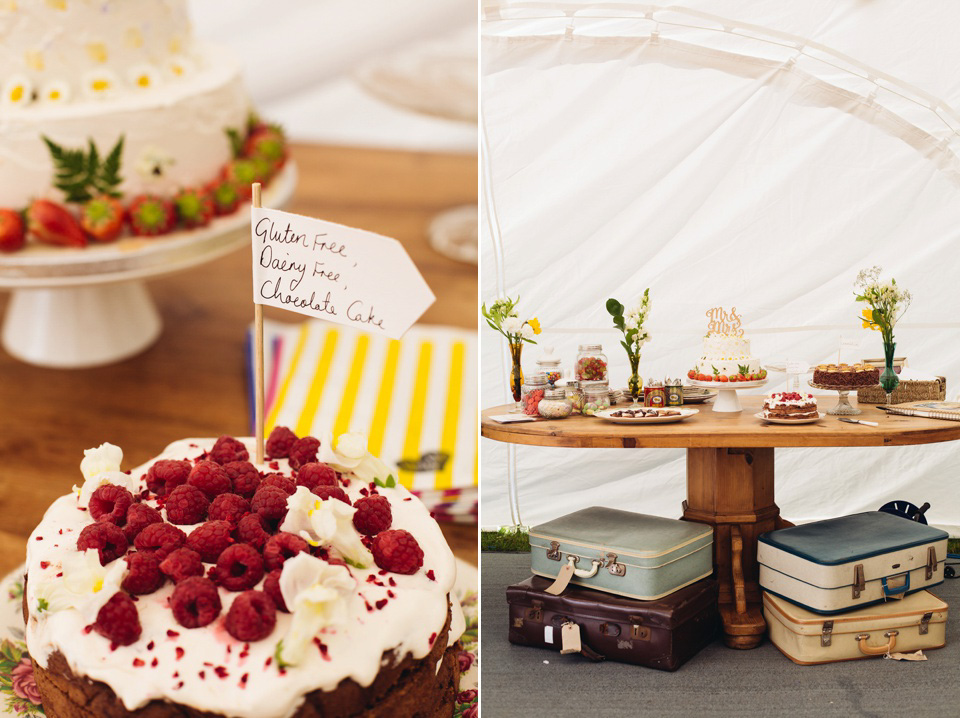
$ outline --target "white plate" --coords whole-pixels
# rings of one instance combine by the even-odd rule
[[[40,703],[33,672],[33,666],[24,641],[24,626],[22,613],[23,569],[22,565],[5,577],[0,585],[0,675],[0,715],[21,718],[42,718],[45,714]],[[461,602],[466,620],[466,629],[461,640],[464,649],[459,658],[462,674],[453,718],[476,714],[478,699],[478,573],[476,567],[457,558],[457,579],[453,590]]]
[[[615,423],[628,424],[641,424],[668,423],[680,421],[700,412],[696,409],[672,408],[665,408],[664,411],[678,411],[681,415],[669,416],[645,417],[622,417],[611,416],[612,411],[622,411],[625,409],[610,409],[597,412],[595,416]]]
[[[692,394],[685,392],[683,394],[683,398],[684,404],[695,404],[703,403],[718,396],[718,391],[705,389],[701,391],[699,388],[693,387],[698,392]]]
[[[769,418],[764,416],[762,412],[760,412],[753,415],[757,418],[768,423],[775,424],[789,425],[794,424],[808,424],[817,422],[825,416],[825,413],[819,412],[816,418],[796,419],[791,419]]]

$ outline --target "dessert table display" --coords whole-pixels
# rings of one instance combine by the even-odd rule
[[[774,496],[774,459],[776,447],[898,446],[960,440],[960,423],[889,415],[874,407],[862,409],[864,417],[877,423],[877,427],[843,423],[830,415],[815,423],[788,426],[764,423],[753,416],[762,407],[763,397],[746,396],[742,413],[703,411],[681,422],[633,426],[602,421],[586,416],[573,416],[561,421],[539,421],[501,425],[488,417],[508,412],[510,407],[495,407],[482,412],[481,436],[512,444],[553,447],[604,448],[687,448],[687,498],[682,507],[682,518],[715,526],[714,563],[720,587],[720,608],[726,645],[733,648],[752,649],[760,643],[766,630],[758,581],[757,542],[759,534],[793,525],[782,517]]]

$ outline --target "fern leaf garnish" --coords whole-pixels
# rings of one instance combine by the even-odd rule
[[[43,139],[49,150],[55,167],[54,186],[64,192],[66,201],[80,203],[88,201],[96,194],[106,194],[116,197],[121,195],[116,189],[122,180],[119,174],[123,143],[122,135],[105,160],[101,161],[100,154],[93,140],[89,140],[87,152],[81,149],[66,149],[44,136]]]

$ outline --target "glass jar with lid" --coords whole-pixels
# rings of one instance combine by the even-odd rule
[[[537,360],[537,371],[544,374],[550,386],[553,387],[563,376],[560,357],[554,355],[554,347],[545,347],[543,353]]]
[[[566,399],[564,388],[549,388],[545,390],[543,398],[539,403],[538,408],[539,415],[544,418],[551,419],[562,419],[568,417],[572,412],[572,406]]]
[[[583,409],[584,399],[583,392],[578,381],[569,380],[564,388],[567,402],[571,405],[571,413],[576,414],[581,414]]]
[[[575,378],[579,381],[606,381],[608,377],[608,371],[607,358],[599,344],[587,344],[578,346],[578,353],[575,366]]]
[[[538,416],[538,406],[549,386],[545,376],[541,373],[535,373],[528,376],[524,381],[521,391],[521,409],[524,414],[531,416]]]
[[[587,381],[581,383],[583,394],[583,406],[582,413],[586,415],[595,415],[598,411],[602,411],[610,408],[609,386],[607,381]]]

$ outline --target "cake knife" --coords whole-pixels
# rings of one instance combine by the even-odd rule
[[[863,420],[857,420],[841,417],[839,421],[850,423],[859,424],[876,427],[879,426],[878,422],[867,421]]]

